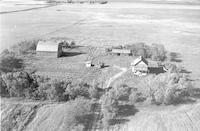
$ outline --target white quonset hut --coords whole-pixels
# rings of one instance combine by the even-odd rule
[[[36,52],[39,53],[55,53],[57,57],[58,57],[62,56],[62,41],[58,40],[42,40],[44,41],[39,41],[36,48]]]

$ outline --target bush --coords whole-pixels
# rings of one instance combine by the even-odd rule
[[[169,73],[179,73],[180,71],[180,70],[175,64],[169,63],[165,63],[165,67],[169,70],[166,71]]]
[[[53,81],[49,81],[44,83],[41,83],[38,88],[38,94],[41,99],[49,99],[51,101],[65,101],[69,100],[69,95],[68,97],[65,93],[66,88],[72,87],[71,86],[71,82],[69,81],[67,82],[54,80]]]
[[[65,94],[69,96],[70,99],[74,99],[78,97],[78,96],[82,96],[88,98],[90,97],[89,91],[90,85],[89,85],[86,83],[80,83],[80,84],[73,86],[69,86],[67,89],[66,87]]]
[[[11,49],[14,53],[19,54],[17,55],[23,54],[29,51],[35,51],[38,43],[39,41],[39,39],[34,39],[30,40],[25,40],[20,42],[12,47]]]
[[[131,87],[130,87],[125,84],[121,84],[121,85],[115,87],[114,86],[112,90],[114,90],[117,95],[119,100],[128,100],[131,90]]]
[[[94,98],[99,99],[101,95],[101,89],[99,88],[99,84],[95,84],[97,85],[90,86],[89,90],[88,90],[90,98]]]
[[[17,55],[13,52],[11,52],[7,50],[3,51],[3,52],[0,57],[0,72],[4,72],[5,73],[18,71],[23,69],[24,67],[24,63],[22,59],[16,56]]]
[[[18,72],[3,74],[2,77],[3,81],[5,82],[6,88],[9,94],[9,96],[22,97],[28,97],[28,98],[32,97],[32,93],[36,90],[37,83],[34,82],[34,80],[31,75],[30,76],[27,72],[21,71],[19,72]]]
[[[130,95],[129,96],[129,101],[131,104],[135,104],[139,99],[140,98],[139,94],[135,91],[132,90]]]
[[[1,75],[0,76],[0,95],[3,96],[7,96],[8,94],[7,87],[6,89],[6,84]]]

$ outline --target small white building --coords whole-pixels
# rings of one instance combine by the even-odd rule
[[[92,66],[92,62],[90,61],[86,61],[85,64],[87,68],[88,66],[88,68]]]

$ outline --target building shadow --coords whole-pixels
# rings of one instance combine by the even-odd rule
[[[118,112],[118,116],[125,117],[131,116],[135,115],[138,111],[138,109],[136,109],[134,105],[124,104],[126,105],[120,105],[119,108]]]
[[[166,71],[162,68],[164,67],[148,67],[149,73],[152,74],[156,74],[165,73]]]
[[[181,55],[180,53],[172,52],[170,54],[170,61],[175,62],[182,62]]]
[[[86,54],[83,52],[63,52],[61,56],[62,57],[70,57],[79,55]]]

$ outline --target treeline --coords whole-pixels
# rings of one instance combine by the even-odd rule
[[[166,60],[167,56],[167,52],[163,44],[154,44],[148,45],[144,43],[136,43],[132,44],[128,44],[123,46],[116,46],[112,48],[122,49],[126,49],[131,50],[131,54],[135,56],[143,56],[145,58],[149,58],[156,61],[162,61]]]
[[[71,4],[76,3],[80,3],[81,4],[86,3],[95,4],[93,3],[105,4],[109,2],[105,0],[47,0],[47,3],[73,3]]]
[[[86,98],[96,98],[100,97],[99,92],[98,85],[91,86],[86,83],[82,83],[74,84],[70,81],[51,80],[51,79],[35,75],[36,74],[30,74],[24,71],[21,71],[17,72],[12,72],[4,74],[1,74],[0,79],[1,93],[0,91],[1,96],[14,97],[21,97],[31,99],[43,100],[58,101],[68,101],[72,99],[74,99],[80,96],[82,96]]]

